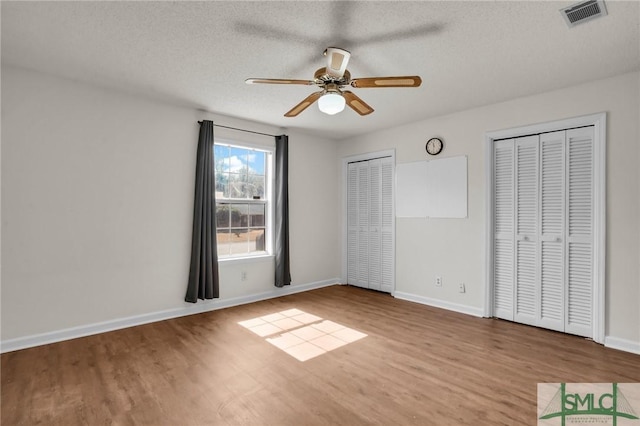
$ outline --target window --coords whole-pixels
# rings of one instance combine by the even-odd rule
[[[272,151],[268,150],[220,143],[216,142],[214,146],[215,164],[215,183],[217,240],[218,254],[219,258],[233,258],[270,254],[270,228],[269,223],[271,203],[271,175]]]

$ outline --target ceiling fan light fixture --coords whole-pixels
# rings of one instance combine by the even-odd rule
[[[346,103],[346,101],[342,95],[338,93],[334,92],[328,92],[321,96],[318,101],[318,106],[320,111],[326,114],[330,115],[334,115],[344,110]]]

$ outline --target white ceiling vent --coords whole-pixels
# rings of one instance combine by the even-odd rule
[[[607,14],[606,8],[603,0],[587,0],[560,10],[569,28],[581,23],[586,22],[599,17],[608,15]]]

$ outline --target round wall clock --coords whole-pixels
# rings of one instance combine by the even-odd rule
[[[442,150],[443,148],[443,141],[439,138],[432,138],[427,141],[426,146],[426,152],[431,155],[435,155],[439,154]]]

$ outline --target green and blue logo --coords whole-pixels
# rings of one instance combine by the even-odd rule
[[[617,383],[607,384],[593,384],[581,383],[568,384],[564,383],[556,384],[544,384],[538,383],[538,407],[544,401],[549,401],[539,416],[539,425],[553,424],[560,420],[560,425],[565,426],[568,420],[571,424],[610,424],[617,426],[619,420],[624,420],[625,424],[635,424],[639,418],[634,408],[638,409],[640,390],[640,384],[625,384],[632,392],[631,402],[622,391]],[[558,387],[550,401],[541,394],[549,392],[549,386]],[[544,422],[542,421],[556,419],[555,422]]]

